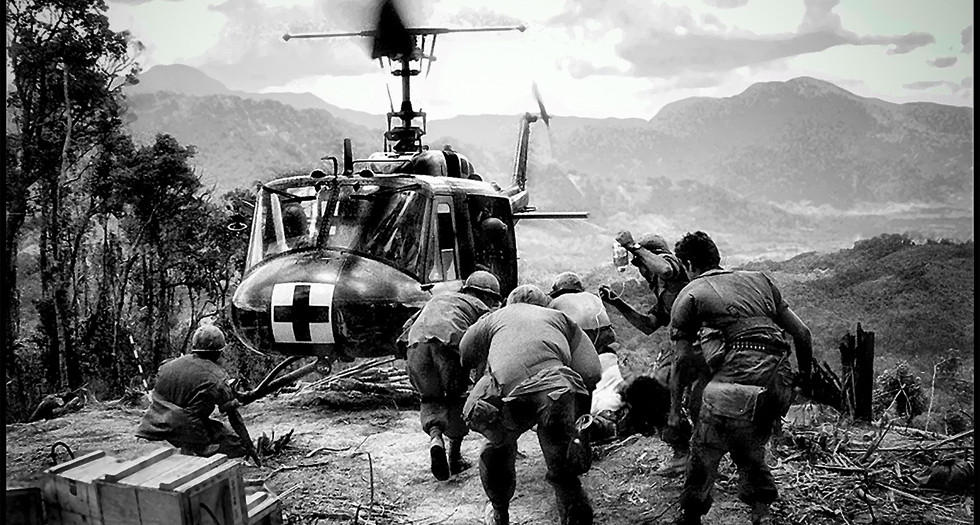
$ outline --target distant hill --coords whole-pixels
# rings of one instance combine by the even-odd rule
[[[689,98],[667,105],[648,122],[637,119],[590,119],[556,116],[552,122],[553,153],[561,164],[611,183],[627,185],[651,176],[679,180],[691,179],[721,187],[755,201],[808,203],[850,210],[868,203],[914,202],[945,203],[972,209],[973,177],[974,109],[928,103],[897,104],[858,96],[825,81],[805,76],[788,81],[753,84],[741,94],[725,98]],[[430,128],[501,152],[512,147],[519,116],[479,115],[432,121]]]
[[[310,170],[317,166],[322,155],[336,155],[345,137],[350,137],[356,151],[373,151],[377,146],[377,135],[367,129],[333,117],[328,111],[315,109],[299,110],[272,100],[253,100],[231,95],[192,96],[166,91],[146,94],[131,94],[126,98],[131,113],[128,127],[138,140],[149,141],[155,133],[170,133],[183,144],[195,145],[198,154],[191,160],[202,173],[202,178],[206,185],[215,184],[220,192],[239,187],[249,187],[255,180],[266,180],[277,174],[297,170]]]
[[[277,92],[265,93],[254,93],[228,89],[224,84],[193,67],[180,64],[154,66],[140,74],[140,83],[125,88],[127,94],[142,94],[166,91],[193,96],[226,95],[255,100],[273,100],[300,109],[318,109],[328,111],[331,115],[364,127],[382,129],[385,125],[384,117],[339,107],[329,103],[310,93]]]
[[[855,95],[828,82],[806,77],[789,81],[755,84],[733,98],[689,98],[668,105],[652,119],[601,119],[555,116],[550,127],[534,126],[529,174],[532,204],[543,210],[582,210],[590,212],[590,222],[523,223],[519,229],[533,242],[524,244],[525,255],[555,268],[571,261],[552,260],[555,253],[566,253],[588,267],[608,261],[608,241],[617,230],[658,231],[672,241],[693,228],[711,232],[737,262],[760,256],[791,256],[802,251],[837,249],[884,232],[909,232],[920,238],[973,238],[973,109],[921,103],[899,105]],[[128,92],[133,131],[145,138],[163,130],[198,148],[197,162],[207,183],[215,183],[221,191],[284,171],[312,169],[323,155],[339,155],[343,137],[352,137],[356,156],[381,149],[380,116],[341,109],[309,93],[247,93],[231,90],[194,68],[176,65],[152,67]],[[520,115],[466,115],[429,121],[426,143],[438,148],[450,143],[473,162],[479,173],[503,183],[511,174]]]

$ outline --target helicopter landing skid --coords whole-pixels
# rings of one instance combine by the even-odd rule
[[[290,365],[304,358],[301,356],[290,356],[275,366],[259,384],[256,388],[246,392],[237,392],[236,396],[242,405],[246,405],[259,399],[281,388],[290,384],[304,376],[315,371],[328,376],[332,370],[333,358],[318,357],[313,361],[309,362],[290,372],[279,375]]]

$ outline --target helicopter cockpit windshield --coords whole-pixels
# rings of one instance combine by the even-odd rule
[[[311,248],[342,250],[377,259],[413,275],[419,275],[421,237],[425,226],[426,208],[430,199],[420,191],[420,186],[411,184],[401,187],[383,187],[377,184],[359,182],[355,184],[326,185],[318,191],[310,185],[277,189],[261,186],[257,201],[260,205],[256,211],[247,266],[251,267],[265,259],[281,253],[298,251]]]

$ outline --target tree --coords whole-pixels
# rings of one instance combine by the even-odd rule
[[[16,132],[7,135],[7,151],[14,168],[5,179],[7,213],[2,271],[10,288],[16,290],[17,266],[21,230],[29,214],[40,211],[41,233],[39,243],[42,297],[35,304],[43,327],[47,381],[52,388],[65,381],[74,388],[83,380],[76,356],[77,326],[74,309],[78,297],[76,268],[82,239],[99,204],[78,191],[84,175],[105,152],[102,146],[120,129],[120,87],[139,73],[135,58],[142,46],[130,39],[128,33],[110,31],[103,0],[8,0],[6,16],[8,61],[13,74],[13,91],[7,98],[7,108],[12,111]],[[16,293],[7,295],[4,311],[4,340],[9,353],[17,346],[20,305]],[[16,359],[14,353],[4,357]]]

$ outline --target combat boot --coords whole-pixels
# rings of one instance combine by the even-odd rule
[[[772,517],[770,511],[770,505],[765,503],[753,503],[751,510],[751,521],[752,525],[773,525]]]
[[[508,509],[494,506],[491,502],[487,502],[484,513],[483,525],[509,525],[509,516]]]
[[[588,498],[581,486],[571,487],[555,484],[556,504],[560,525],[593,525],[593,510]]]
[[[674,448],[672,457],[662,462],[658,468],[653,474],[666,477],[676,477],[682,475],[685,471],[690,458],[689,452]]]
[[[461,456],[461,447],[462,439],[453,438],[449,438],[449,470],[452,475],[455,475],[472,467],[472,463]]]
[[[440,481],[444,481],[450,478],[450,471],[441,429],[437,428],[432,428],[429,433],[430,439],[429,452],[430,450],[431,471],[435,478]]]

